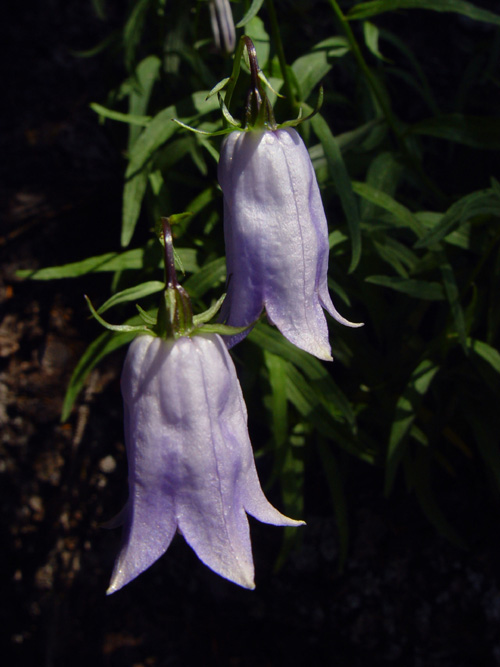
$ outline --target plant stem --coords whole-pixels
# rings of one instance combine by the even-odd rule
[[[291,83],[280,33],[279,26],[273,0],[266,0],[266,6],[270,19],[272,36],[276,50],[284,82],[283,86],[285,96],[293,110],[295,110],[297,106],[297,102]]]
[[[373,94],[383,113],[387,123],[393,132],[400,150],[408,163],[412,165],[416,172],[428,188],[442,201],[445,197],[441,190],[427,177],[420,163],[416,162],[409,150],[399,130],[397,121],[383,94],[381,94],[377,81],[366,62],[349,23],[339,6],[336,0],[328,0],[337,17],[340,22],[348,41],[353,55],[359,67],[363,73]]]

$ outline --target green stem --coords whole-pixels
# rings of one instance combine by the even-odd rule
[[[383,96],[380,93],[376,80],[366,62],[348,21],[335,0],[328,0],[341,24],[350,46],[351,50],[356,61],[366,78],[374,96],[380,106],[389,126],[393,131],[401,148],[406,151],[404,143],[398,130],[396,122],[391,110]]]
[[[224,102],[228,110],[230,107],[231,101],[237,81],[241,65],[241,60],[245,46],[245,36],[242,36],[239,41],[235,52],[232,71],[226,90],[224,98]],[[224,120],[224,128],[228,123]]]
[[[292,87],[285,56],[283,45],[281,38],[276,12],[274,6],[273,0],[266,0],[266,6],[270,19],[272,36],[275,46],[283,78],[284,83],[283,87],[285,96],[294,111],[297,106],[297,101],[294,93]]]
[[[336,0],[328,0],[337,17],[340,22],[350,46],[353,55],[359,67],[363,73],[373,94],[383,113],[387,123],[393,132],[400,150],[405,159],[412,165],[416,172],[429,189],[442,200],[446,197],[440,190],[428,177],[423,170],[421,164],[415,161],[408,148],[398,128],[398,125],[395,117],[385,98],[381,93],[375,77],[366,62],[356,39],[348,21],[339,6]]]

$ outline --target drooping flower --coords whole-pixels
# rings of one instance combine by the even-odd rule
[[[218,174],[224,197],[224,223],[228,282],[227,295],[222,312],[228,325],[248,326],[258,318],[264,308],[270,321],[294,344],[321,359],[332,360],[324,307],[336,321],[351,327],[361,326],[342,317],[335,308],[329,295],[327,281],[329,245],[327,223],[316,177],[307,149],[298,133],[292,127],[274,130],[260,129],[233,132],[225,139],[221,151]],[[228,338],[229,348],[243,338],[245,333]]]
[[[178,529],[202,561],[216,573],[246,588],[254,588],[254,572],[247,512],[262,522],[276,525],[295,526],[302,524],[279,513],[265,498],[258,479],[247,427],[247,413],[234,365],[220,336],[215,334],[164,339],[147,335],[139,336],[131,343],[124,366],[121,383],[125,410],[125,436],[129,469],[129,498],[123,513],[124,530],[121,549],[115,565],[108,593],[117,591],[153,564],[168,548]]]

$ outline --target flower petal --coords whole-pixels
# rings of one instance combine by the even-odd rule
[[[129,498],[124,516],[125,526],[121,550],[116,563],[108,593],[114,592],[136,577],[165,552],[178,529],[203,562],[217,573],[246,588],[254,588],[254,570],[249,529],[246,510],[260,520],[277,525],[298,525],[302,523],[283,517],[265,498],[258,480],[247,428],[247,412],[233,363],[222,339],[216,335],[200,335],[170,340],[141,336],[133,341],[128,352],[122,376],[122,390],[125,407],[125,426],[129,473]]]
[[[270,320],[292,343],[322,359],[331,360],[327,322],[323,310],[323,306],[340,322],[354,326],[338,314],[331,301],[327,285],[328,253],[328,228],[314,171],[308,152],[298,133],[292,127],[273,131],[234,132],[227,137],[222,148],[219,166],[219,179],[224,195],[225,212],[224,217],[228,279],[228,294],[223,311],[229,325],[242,326],[251,324],[264,306]],[[245,334],[229,338],[229,347],[242,339]]]

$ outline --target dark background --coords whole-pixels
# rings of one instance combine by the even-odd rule
[[[281,546],[282,530],[251,521],[258,589],[252,593],[238,588],[207,570],[179,537],[164,557],[125,589],[106,599],[105,592],[119,543],[119,531],[105,531],[99,525],[118,511],[127,494],[119,376],[123,352],[105,360],[93,374],[68,423],[60,424],[59,415],[67,381],[82,351],[99,331],[88,319],[81,292],[102,289],[102,278],[48,283],[21,282],[15,278],[15,270],[65,263],[115,249],[120,227],[121,192],[124,164],[108,128],[100,126],[88,103],[102,101],[122,66],[107,54],[84,59],[71,54],[94,46],[122,19],[118,5],[103,24],[84,0],[42,0],[36,3],[8,3],[0,37],[3,48],[2,69],[0,214],[0,500],[2,512],[0,542],[2,664],[59,667],[224,665],[230,667],[328,665],[343,667],[402,665],[416,667],[500,666],[500,516],[485,495],[465,503],[459,482],[435,489],[437,497],[455,528],[468,536],[468,549],[459,549],[438,536],[400,485],[388,501],[383,498],[381,473],[353,460],[344,463],[351,533],[350,554],[342,574],[338,568],[339,545],[326,484],[318,467],[306,476],[306,521],[302,542],[279,572],[272,572]],[[460,61],[431,52],[426,66],[450,86],[446,62],[460,71]],[[280,499],[271,491],[267,494],[279,507]]]

